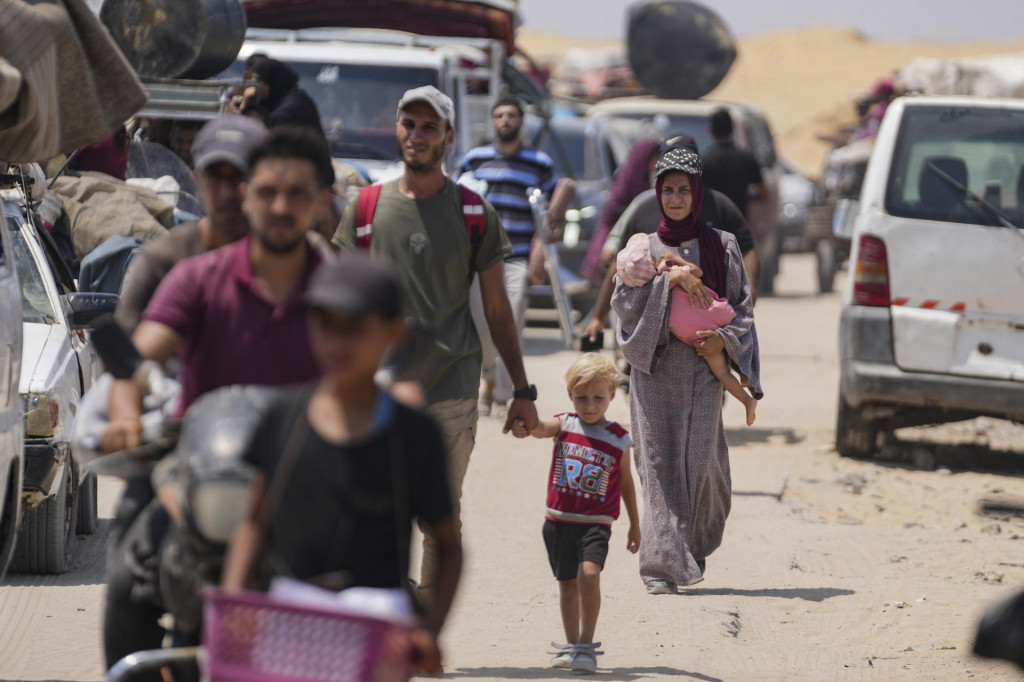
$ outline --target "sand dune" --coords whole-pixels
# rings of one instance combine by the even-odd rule
[[[832,27],[813,26],[786,31],[754,35],[738,41],[739,56],[728,76],[708,97],[748,102],[762,108],[770,119],[780,153],[793,161],[808,174],[816,175],[830,146],[816,137],[854,121],[853,100],[878,80],[919,56],[946,58],[1024,51],[1024,42],[963,44],[916,42],[883,42],[867,40],[856,31]],[[572,39],[554,34],[522,29],[518,39],[527,51],[540,58],[554,57],[573,47],[604,47],[610,43]]]

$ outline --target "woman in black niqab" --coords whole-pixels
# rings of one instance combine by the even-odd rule
[[[311,128],[324,135],[317,106],[307,93],[298,87],[299,78],[295,71],[286,64],[274,59],[266,58],[257,61],[251,66],[251,70],[262,85],[261,91],[260,104],[266,111],[265,117],[268,128],[283,125],[297,125]]]

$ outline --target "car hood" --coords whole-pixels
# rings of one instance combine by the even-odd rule
[[[60,336],[63,331],[62,326],[34,323],[23,323],[23,347],[21,373],[19,384],[19,393],[23,394],[33,391],[41,391],[46,389],[50,376],[58,368],[60,357]]]

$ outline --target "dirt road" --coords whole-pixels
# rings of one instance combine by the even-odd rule
[[[806,256],[787,256],[778,296],[760,301],[757,309],[766,395],[753,428],[743,428],[739,404],[730,399],[726,411],[735,496],[723,546],[709,558],[706,581],[677,596],[647,596],[637,575],[636,558],[625,551],[625,524],[616,524],[603,581],[604,604],[597,633],[605,651],[598,680],[676,679],[715,680],[1016,680],[1020,677],[1008,666],[976,660],[969,654],[976,617],[984,606],[1024,586],[1024,524],[1020,519],[983,517],[976,512],[979,498],[1024,497],[1024,455],[1002,452],[1022,445],[1024,431],[999,422],[980,421],[943,429],[905,433],[900,437],[980,444],[991,447],[893,448],[886,463],[846,461],[831,451],[837,377],[836,346],[837,296],[811,296],[812,264]],[[563,679],[570,675],[546,669],[548,642],[562,639],[556,595],[540,536],[550,446],[540,441],[515,441],[499,434],[499,422],[483,420],[466,486],[465,529],[468,556],[464,584],[447,633],[447,678],[472,680]],[[0,678],[7,680],[102,680],[99,647],[103,532],[80,548],[76,571],[58,578],[9,577],[0,591]],[[554,334],[527,330],[528,372],[540,389],[539,411],[545,416],[567,409],[561,377],[575,354],[560,351]],[[109,514],[117,483],[102,481],[101,513]],[[628,398],[621,393],[612,406],[611,417],[628,422]]]

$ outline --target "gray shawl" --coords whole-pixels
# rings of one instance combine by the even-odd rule
[[[668,274],[658,274],[650,284],[635,288],[618,284],[612,297],[612,306],[618,316],[617,339],[624,356],[634,369],[650,375],[656,371],[669,339],[670,286]],[[717,230],[726,249],[726,298],[737,314],[730,325],[717,330],[725,345],[725,351],[732,367],[747,378],[752,392],[757,399],[761,399],[759,347],[754,321],[752,299],[741,254],[735,238],[732,234]],[[661,254],[667,248],[655,234],[651,234],[651,253]]]

